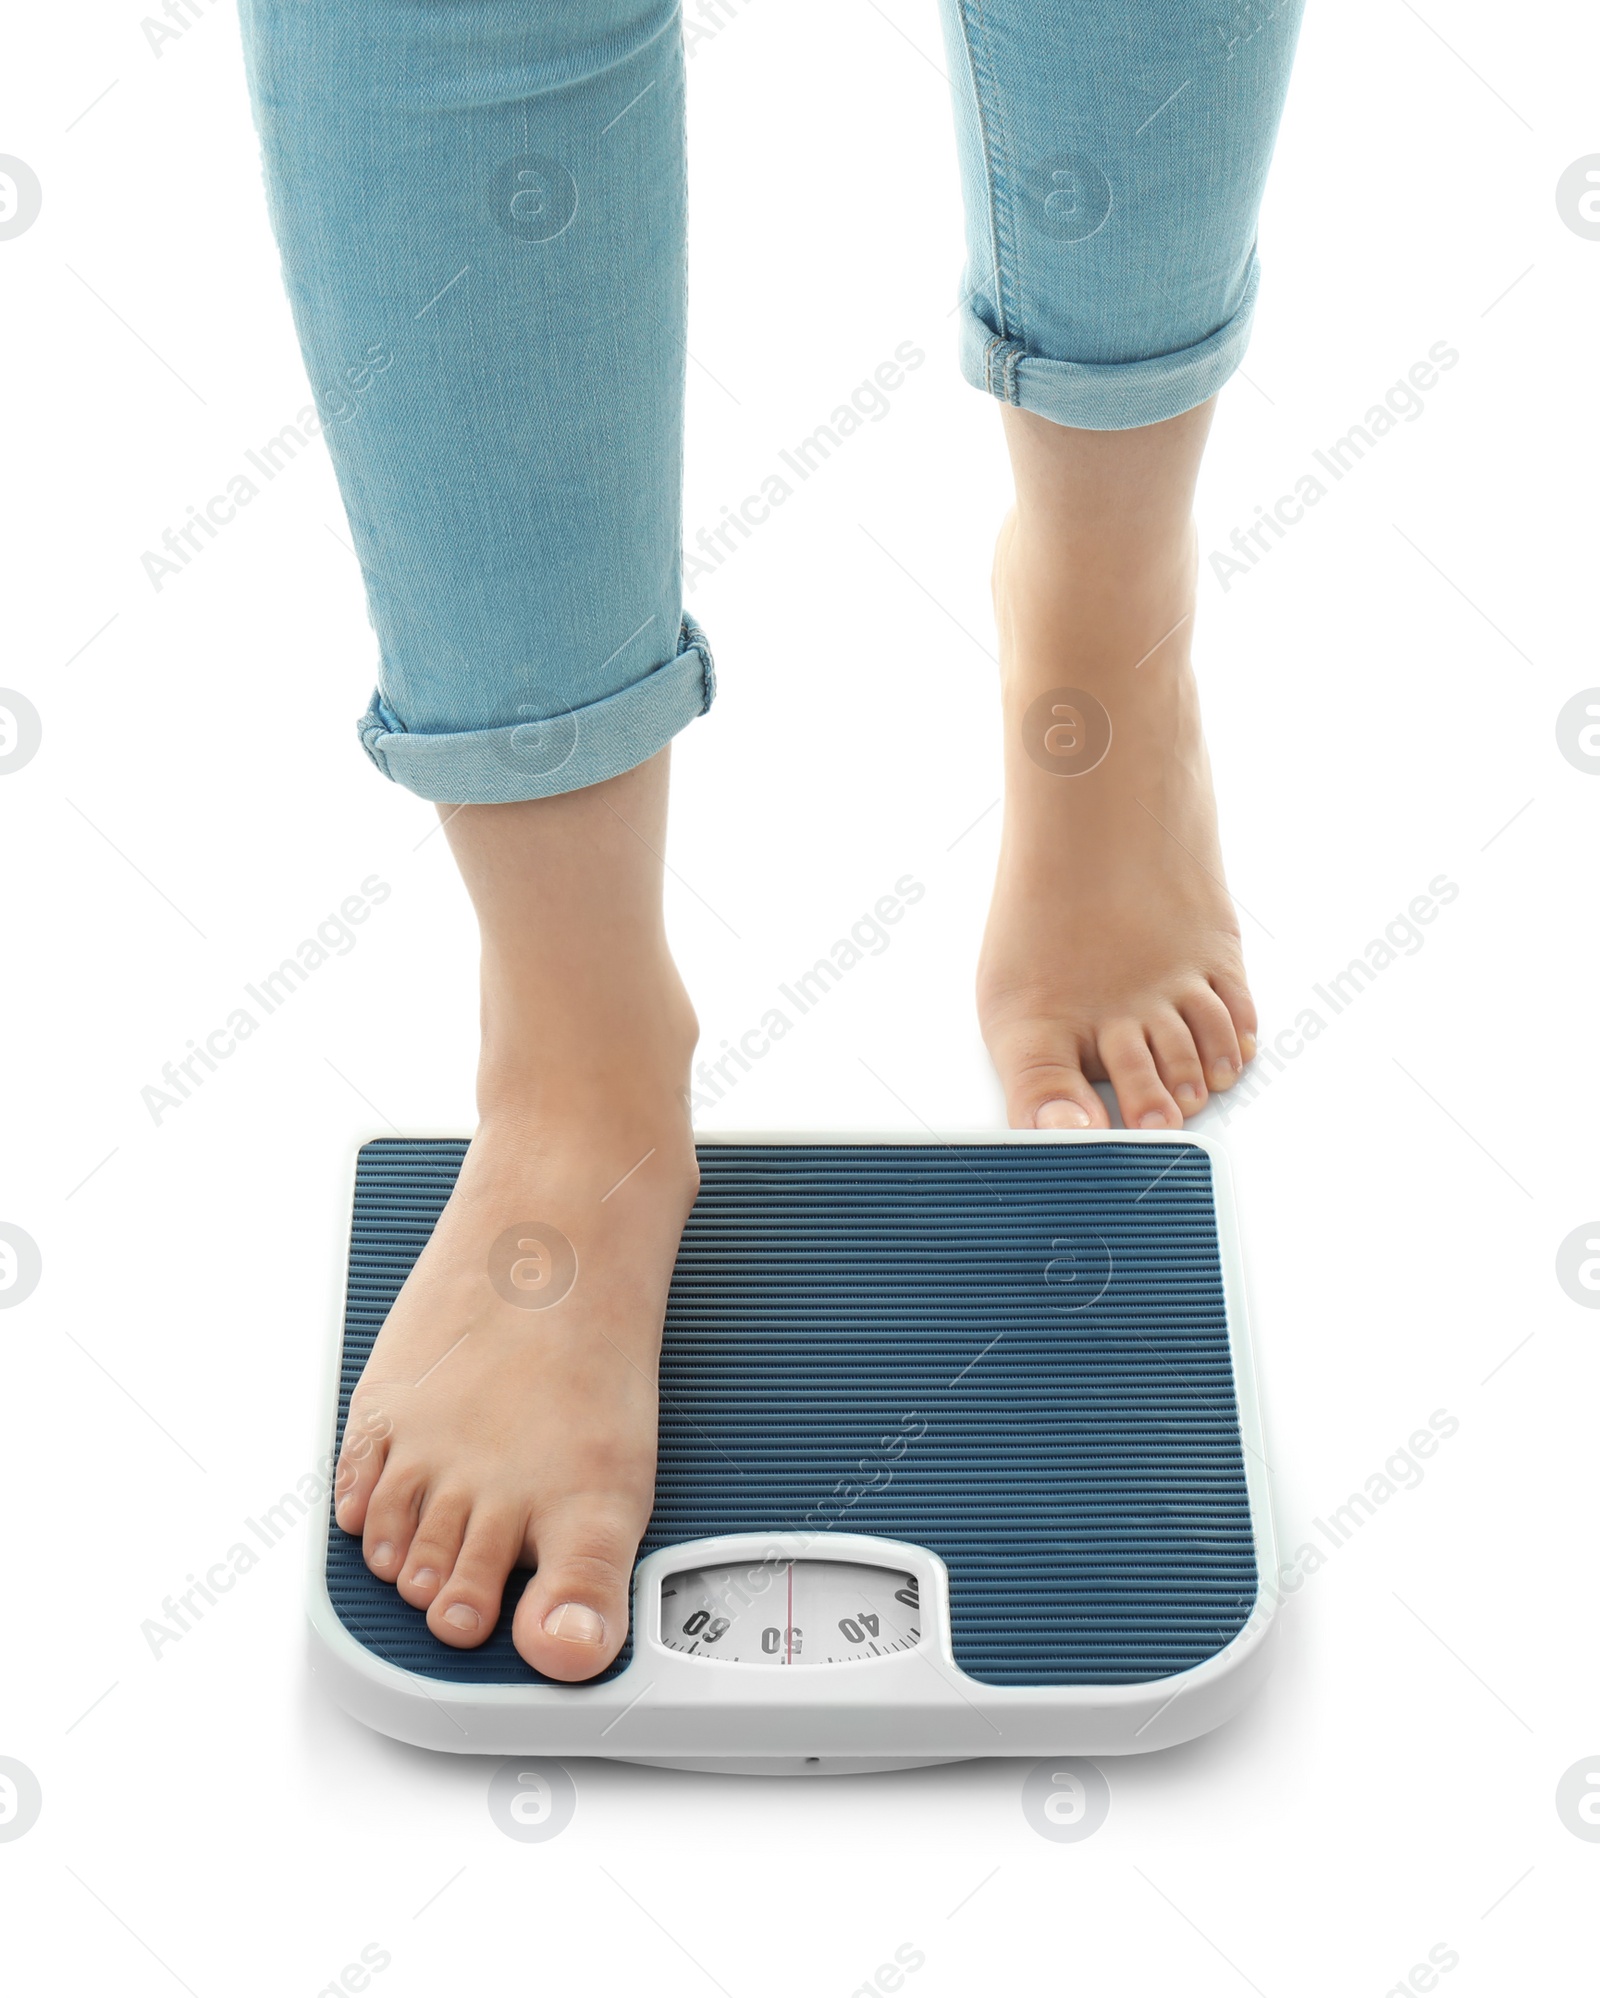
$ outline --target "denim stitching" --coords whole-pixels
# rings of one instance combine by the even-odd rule
[[[1026,349],[1020,341],[1001,335],[991,335],[983,350],[984,387],[986,392],[1013,405],[1020,403],[1018,372],[1021,359],[1026,358]]]
[[[1006,293],[1012,282],[1011,269],[1016,266],[1016,241],[1012,228],[1011,203],[1002,206],[999,195],[999,159],[1010,154],[998,84],[987,58],[987,31],[982,15],[982,0],[953,0],[967,53],[972,79],[991,232],[996,261],[994,276],[995,306],[1001,335],[1009,340],[1016,315],[1008,307]],[[991,134],[989,120],[991,107],[996,130]],[[969,4],[975,19],[969,21]]]
[[[358,737],[365,753],[386,778],[392,778],[385,753],[379,743],[383,731],[369,710],[359,718],[357,723]]]
[[[992,77],[987,76],[988,98],[979,80],[979,64],[975,39],[967,14],[968,0],[950,0],[966,51],[981,151],[983,178],[988,207],[989,235],[995,258],[994,282],[995,306],[1001,337],[1008,336],[1009,318],[1005,297],[1007,257],[1012,247],[1009,236],[1003,248],[1001,223],[991,137],[988,124],[987,103],[994,102],[997,119],[999,114],[998,101],[994,98]]]
[[[678,655],[692,648],[698,652],[702,666],[702,703],[699,713],[703,715],[708,711],[715,697],[716,683],[714,660],[703,630],[685,610],[681,615]]]

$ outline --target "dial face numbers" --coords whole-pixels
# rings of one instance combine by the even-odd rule
[[[661,1642],[669,1648],[713,1661],[774,1666],[854,1663],[910,1649],[921,1640],[918,1579],[896,1568],[797,1557],[681,1571],[663,1579],[660,1602]]]

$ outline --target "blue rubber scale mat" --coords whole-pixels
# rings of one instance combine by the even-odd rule
[[[1258,1581],[1226,1311],[1211,1157],[1198,1144],[1131,1140],[1090,1144],[717,1142],[700,1146],[702,1185],[679,1252],[665,1324],[657,1501],[642,1552],[730,1532],[834,1531],[881,1536],[934,1550],[948,1566],[954,1660],[971,1678],[998,1687],[1126,1686],[1165,1678],[1210,1659],[1242,1631],[1257,1600]],[[464,1141],[378,1139],[361,1148],[357,1171],[337,1425],[380,1326],[453,1188]],[[326,1582],[337,1619],[377,1659],[436,1680],[483,1685],[549,1685],[514,1652],[510,1622],[525,1576],[513,1576],[496,1632],[475,1651],[440,1644],[417,1612],[364,1567],[358,1541],[330,1527]]]

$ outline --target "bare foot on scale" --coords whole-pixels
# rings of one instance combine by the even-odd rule
[[[483,941],[479,1125],[450,1201],[387,1318],[354,1393],[335,1485],[337,1525],[361,1538],[367,1566],[425,1614],[434,1636],[461,1649],[482,1644],[494,1627],[512,1568],[536,1568],[513,1614],[513,1643],[536,1670],[563,1681],[590,1678],[613,1660],[628,1630],[630,1573],[652,1507],[658,1411],[657,1365],[669,1279],[698,1179],[686,1095],[696,1020],[668,953],[659,910],[667,756],[583,791],[529,803],[448,808],[447,832],[477,909]]]

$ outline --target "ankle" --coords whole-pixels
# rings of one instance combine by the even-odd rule
[[[509,1175],[520,1182],[529,1172],[550,1185],[557,1204],[600,1200],[625,1178],[632,1190],[630,1201],[597,1210],[593,1217],[636,1211],[636,1199],[677,1210],[680,1225],[694,1201],[700,1178],[686,1090],[636,1074],[630,1066],[598,1081],[558,1072],[482,1075],[478,1079],[478,1121],[472,1148],[491,1184]]]
[[[1111,603],[1125,597],[1192,595],[1199,575],[1196,525],[1189,512],[1089,519],[1054,509],[1029,508],[1020,499],[1003,524],[996,544],[993,579],[997,597],[1007,587],[1066,594]]]
[[[689,995],[663,942],[660,948],[616,953],[609,962],[585,962],[556,950],[549,963],[519,974],[485,959],[481,992],[481,1046],[477,1083],[480,1116],[487,1120],[513,1108],[519,1116],[553,1114],[563,1105],[585,1106],[585,1115],[602,1115],[606,1103],[629,1104],[653,1122],[668,1111],[680,1113],[700,1028]]]
[[[1047,688],[1068,685],[1089,689],[1108,701],[1114,691],[1120,708],[1143,695],[1159,700],[1170,695],[1169,669],[1186,661],[1198,579],[1198,547],[1192,522],[1179,535],[1139,541],[1098,530],[1073,543],[1054,539],[1036,523],[1013,514],[1003,526],[996,547],[992,583],[996,622],[1000,637],[1002,694],[1008,708],[1027,705]]]

